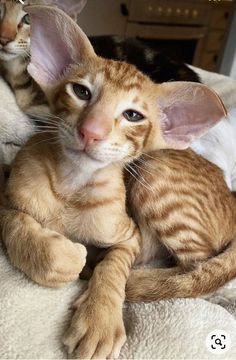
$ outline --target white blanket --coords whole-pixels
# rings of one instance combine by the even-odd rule
[[[150,359],[215,359],[217,356],[208,351],[205,343],[207,335],[213,330],[223,330],[230,334],[232,346],[226,354],[218,355],[217,359],[236,359],[236,319],[222,307],[200,299],[179,299],[174,300],[148,303],[126,304],[124,308],[124,315],[128,336],[128,340],[121,352],[121,358]],[[28,280],[23,274],[12,268],[0,247],[0,287],[1,291],[0,298],[0,359],[62,359],[67,356],[61,344],[61,338],[67,326],[71,314],[70,305],[82,290],[83,286],[82,281],[73,283],[62,289],[47,289],[39,286]]]
[[[0,163],[10,164],[14,158],[17,152],[20,148],[27,140],[33,133],[35,129],[32,123],[25,114],[21,112],[17,105],[14,97],[10,89],[6,83],[0,78]]]
[[[236,316],[236,302],[235,298],[236,280],[223,289],[218,291],[210,300],[220,303],[227,309],[202,299],[179,299],[168,301],[154,302],[147,304],[126,304],[124,308],[124,315],[128,336],[128,340],[121,352],[121,358],[150,359],[236,359]],[[5,359],[61,359],[66,357],[61,342],[61,338],[68,325],[71,314],[70,305],[82,290],[84,283],[80,281],[73,283],[62,289],[57,290],[44,288],[33,283],[10,265],[1,246],[0,248],[0,358]],[[215,355],[208,351],[205,343],[207,334],[216,329],[225,330],[231,337],[231,347],[226,354]],[[18,115],[15,118],[15,125],[23,118],[23,128],[25,123],[25,118]],[[10,104],[14,99],[8,91],[9,98],[4,100]],[[216,82],[223,79],[214,75]],[[206,72],[206,81],[210,74]],[[222,83],[225,89],[225,78]],[[28,125],[24,128],[28,130]]]

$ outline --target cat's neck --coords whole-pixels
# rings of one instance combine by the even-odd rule
[[[123,167],[122,163],[118,163],[110,164],[104,167],[100,166],[95,162],[91,160],[87,159],[83,159],[75,165],[76,164],[62,153],[59,157],[56,165],[57,183],[57,191],[64,197],[72,198],[75,195],[84,191],[88,197],[94,196],[94,188],[99,184],[99,196],[102,192],[107,193],[111,193],[118,186],[123,187],[124,182],[123,179]]]

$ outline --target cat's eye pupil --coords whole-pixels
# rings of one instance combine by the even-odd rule
[[[140,121],[144,119],[144,116],[140,113],[136,111],[132,110],[125,110],[127,111],[123,112],[123,116],[129,121],[134,122]]]
[[[85,86],[80,84],[73,84],[73,88],[74,92],[78,98],[85,101],[89,101],[91,98],[91,93],[89,89]]]
[[[22,19],[22,22],[25,24],[29,25],[30,23],[30,17],[27,13]]]

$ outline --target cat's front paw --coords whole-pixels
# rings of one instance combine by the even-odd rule
[[[62,235],[53,231],[47,230],[46,234],[44,234],[44,242],[46,245],[41,250],[46,252],[42,255],[41,260],[36,268],[31,272],[31,278],[38,283],[44,286],[53,287],[60,287],[64,285],[69,282],[73,281],[77,279],[85,264],[87,251],[83,245],[76,243],[74,243]]]
[[[113,301],[107,300],[105,296],[103,300],[96,298],[96,293],[91,296],[89,294],[89,290],[87,290],[74,305],[76,309],[69,329],[64,338],[63,341],[71,358],[80,359],[97,359],[118,358],[121,348],[126,340],[125,328],[124,327],[122,315],[122,306],[116,307]]]

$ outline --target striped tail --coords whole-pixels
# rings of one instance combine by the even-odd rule
[[[235,277],[236,277],[236,239],[234,239],[223,252],[218,255],[203,262],[197,264],[195,268],[188,272],[184,272],[178,267],[166,269],[153,269],[133,270],[131,273],[127,283],[126,292],[126,299],[129,301],[152,301],[170,298],[177,298],[196,297],[210,293],[216,290]]]

